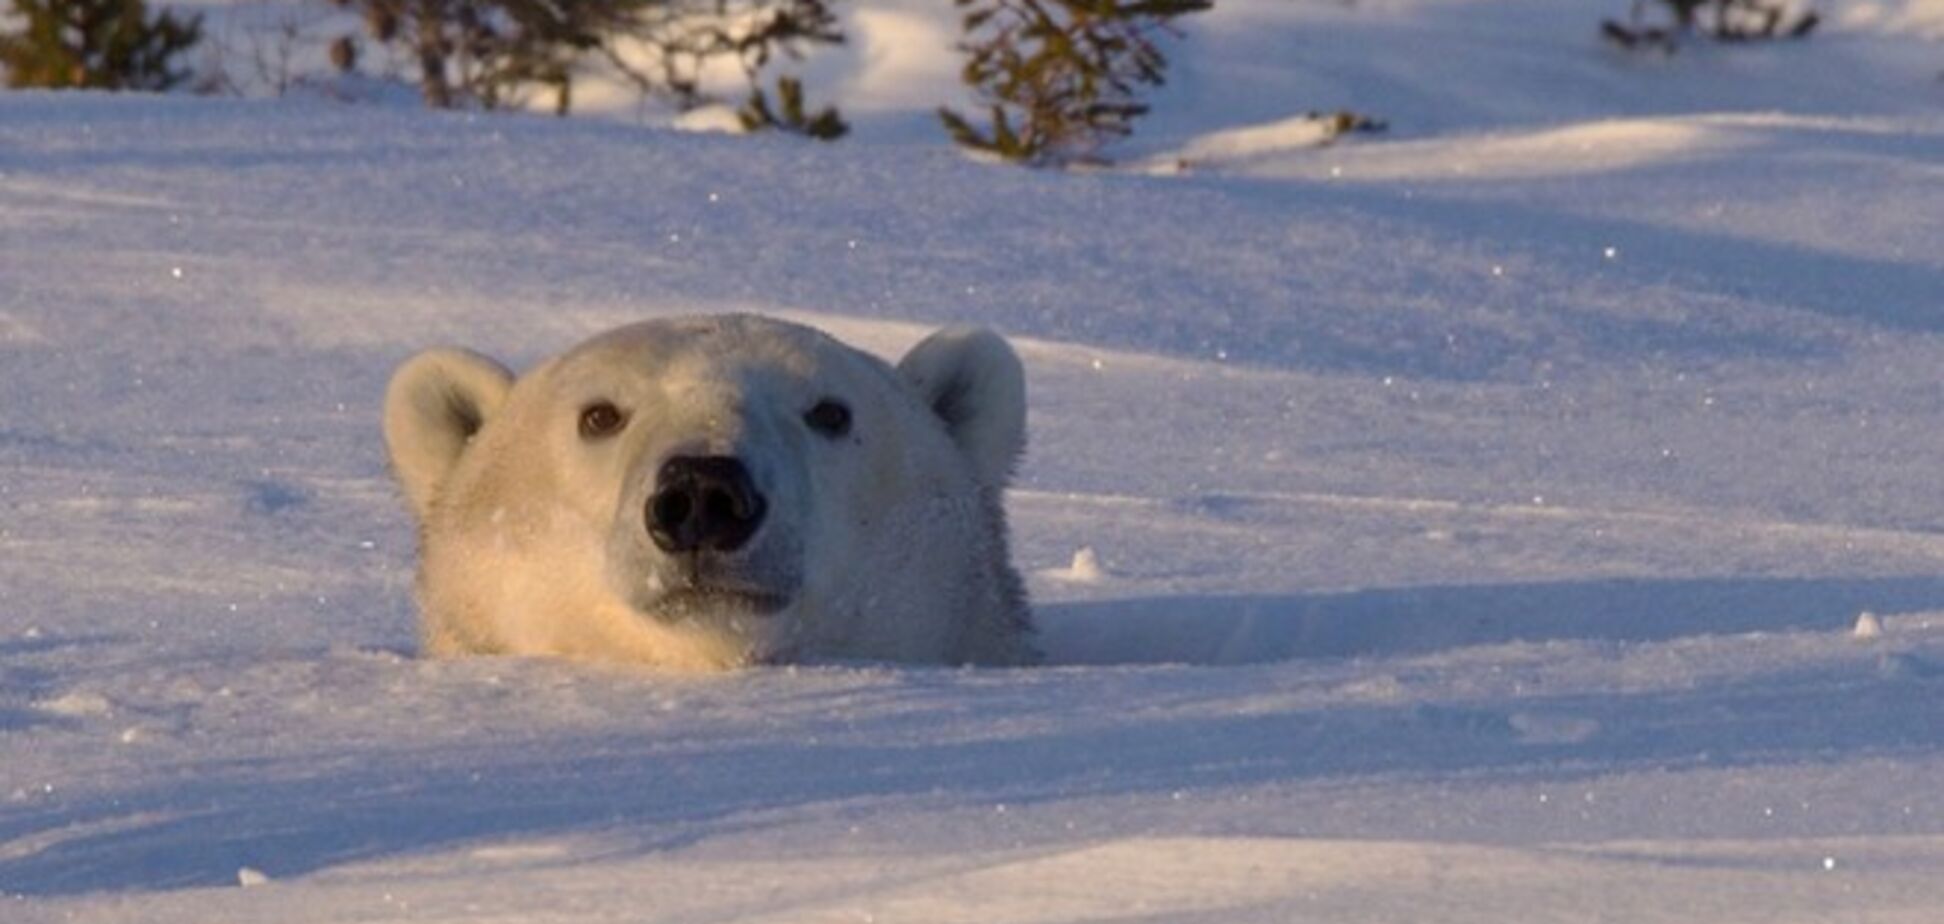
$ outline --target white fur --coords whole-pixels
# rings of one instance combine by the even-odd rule
[[[983,484],[1002,488],[1009,480],[1025,441],[1025,386],[1023,366],[1008,343],[991,330],[972,328],[949,328],[935,333],[914,347],[898,364],[898,371],[917,388],[925,403],[945,420],[955,440],[972,461],[976,475]]]
[[[1024,439],[1024,382],[1019,362],[1003,339],[985,330],[944,330],[915,347],[897,369],[808,328],[749,315],[650,321],[610,331],[514,379],[493,361],[457,350],[431,350],[401,365],[387,393],[385,429],[395,469],[421,527],[419,594],[425,646],[430,654],[511,653],[639,662],[679,669],[712,669],[791,659],[854,658],[941,662],[1022,663],[1034,659],[1023,593],[1009,563],[1001,495]],[[731,578],[697,577],[691,562],[663,552],[648,538],[643,513],[661,464],[673,455],[737,456],[767,499],[769,512],[755,536],[722,567]],[[729,581],[787,591],[782,609],[761,615],[726,604],[673,604],[675,590],[714,592]],[[589,439],[578,431],[583,407],[610,401],[628,414],[628,426],[611,437]],[[852,408],[852,432],[836,439],[808,427],[803,412],[829,398]]]
[[[466,350],[436,349],[422,352],[405,363],[395,373],[387,390],[384,421],[385,433],[394,468],[415,514],[423,520],[438,486],[482,423],[495,413],[512,385],[513,375],[496,361]]]

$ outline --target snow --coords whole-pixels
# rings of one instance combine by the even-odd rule
[[[1864,610],[1858,617],[1852,632],[1855,638],[1862,640],[1873,640],[1881,637],[1883,632],[1881,621],[1874,613]]]
[[[1809,41],[1628,58],[1596,44],[1593,26],[1625,4],[1504,0],[1225,4],[1176,43],[1176,76],[1115,171],[1043,174],[966,162],[927,121],[940,66],[912,49],[952,13],[888,0],[849,11],[865,37],[821,65],[870,102],[844,144],[671,132],[605,120],[443,115],[375,104],[0,94],[0,913],[4,921],[1317,921],[1932,922],[1944,896],[1944,497],[1934,487],[1944,439],[1944,100],[1934,0],[1847,4]],[[428,662],[414,656],[411,528],[382,461],[378,403],[393,364],[431,343],[465,344],[523,366],[606,327],[652,314],[753,309],[807,321],[889,356],[941,323],[991,323],[1015,338],[1030,372],[1031,447],[1009,507],[1051,664],[1019,671],[828,663],[699,678],[511,659]],[[1348,107],[1391,127],[1315,148],[1284,120]],[[1186,149],[1210,154],[1165,177],[1141,165]]]

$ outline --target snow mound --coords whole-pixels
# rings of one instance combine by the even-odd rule
[[[849,11],[855,44],[803,63],[810,87],[857,93],[856,134],[837,146],[646,129],[613,121],[435,114],[397,107],[77,94],[0,93],[0,903],[12,921],[905,920],[1369,922],[1575,920],[1599,911],[1632,922],[1931,922],[1944,904],[1944,756],[1936,705],[1944,688],[1944,401],[1944,142],[1932,0],[1849,4],[1810,41],[1627,57],[1596,43],[1613,0],[1224,1],[1169,46],[1176,68],[1124,159],[1207,151],[1202,170],[1040,173],[969,163],[944,146],[931,113],[949,56],[924,57],[957,15],[947,4],[873,0]],[[394,364],[433,343],[469,346],[524,366],[605,328],[651,315],[754,309],[808,321],[889,357],[942,323],[986,323],[1014,337],[1029,368],[1031,448],[1006,503],[1050,664],[1025,671],[828,663],[697,678],[493,657],[440,663],[415,657],[411,529],[384,463],[377,407]],[[1389,133],[1313,149],[1290,112],[1369,112]]]

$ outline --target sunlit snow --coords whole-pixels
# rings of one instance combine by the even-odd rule
[[[0,921],[594,921],[1935,922],[1944,900],[1944,300],[1944,6],[1933,0],[1847,4],[1808,41],[1628,57],[1598,44],[1596,24],[1626,0],[1234,0],[1170,43],[1177,69],[1114,170],[1047,174],[974,163],[951,152],[929,113],[939,69],[905,43],[952,32],[952,6],[888,0],[848,11],[860,42],[811,65],[812,86],[857,94],[856,136],[834,146],[643,127],[621,119],[427,114],[407,105],[0,93]],[[736,310],[789,316],[888,356],[944,323],[988,323],[1013,337],[1029,369],[1030,447],[1008,506],[1050,664],[1025,671],[824,663],[701,678],[508,659],[431,662],[415,656],[411,527],[385,467],[377,409],[392,366],[425,345],[457,343],[528,365],[603,328],[650,315]],[[1312,146],[1284,120],[1345,108],[1387,120],[1389,130]],[[1145,168],[1185,150],[1203,154],[1164,176]]]

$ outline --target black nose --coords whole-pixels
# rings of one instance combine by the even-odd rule
[[[758,529],[766,512],[766,501],[739,460],[729,456],[678,456],[667,460],[658,471],[656,489],[647,502],[646,516],[648,532],[656,545],[665,552],[678,553],[705,551],[732,552],[743,546]]]

